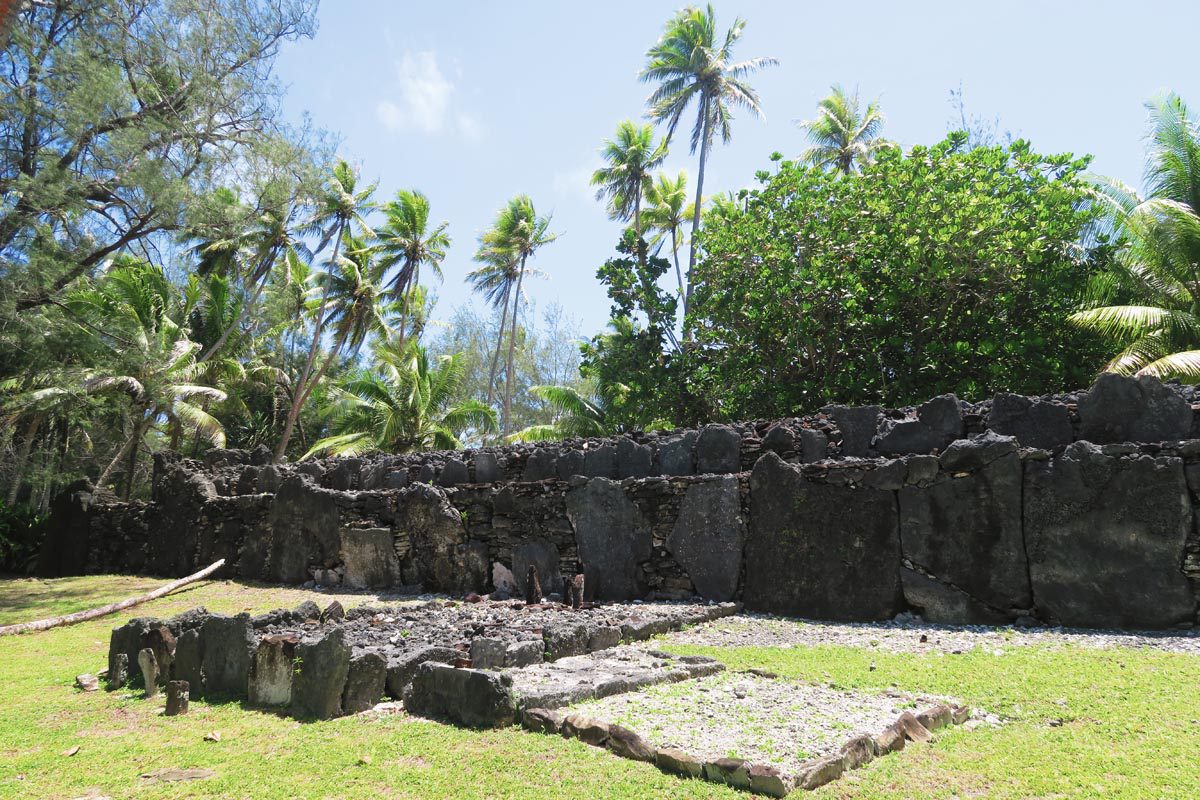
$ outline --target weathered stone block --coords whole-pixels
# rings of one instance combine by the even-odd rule
[[[293,679],[296,666],[295,657],[298,641],[295,636],[269,636],[262,639],[257,648],[248,681],[248,693],[250,702],[256,705],[269,706],[288,706],[291,701]]]
[[[740,472],[740,458],[741,436],[732,426],[717,424],[709,424],[702,429],[696,442],[695,451],[697,472],[701,474],[712,473],[719,474]]]
[[[644,596],[646,589],[640,563],[650,558],[652,545],[650,529],[637,507],[617,482],[601,478],[593,478],[584,485],[570,490],[566,496],[566,513],[575,530],[579,555],[588,575],[589,590],[600,600],[627,600]]]
[[[346,643],[344,629],[336,628],[317,640],[301,642],[296,649],[296,656],[300,666],[293,678],[291,712],[295,717],[327,719],[341,715],[343,695],[349,672],[351,649]]]
[[[684,567],[698,594],[705,598],[723,602],[732,599],[736,592],[740,575],[745,534],[745,524],[742,518],[738,479],[734,476],[725,476],[717,480],[691,484],[687,490],[667,544],[669,552]]]
[[[576,475],[584,475],[586,470],[585,461],[585,452],[578,450],[567,450],[560,453],[557,460],[556,469],[557,477],[561,480],[567,480]]]
[[[1022,446],[1051,450],[1057,449],[1070,444],[1073,438],[1073,431],[1067,408],[1060,404],[1009,393],[995,394],[987,420],[987,427],[996,433],[1015,437]]]
[[[388,696],[401,700],[421,664],[428,662],[451,664],[460,656],[459,652],[451,647],[438,647],[425,647],[413,652],[404,653],[397,657],[389,660],[387,667],[386,689]]]
[[[383,588],[398,586],[401,582],[399,561],[396,555],[393,532],[387,528],[343,528],[340,532],[341,545],[340,554],[344,569],[342,584],[352,589]]]
[[[859,458],[868,457],[871,453],[873,442],[877,432],[882,409],[878,406],[850,407],[842,405],[833,405],[822,409],[834,422],[841,436],[840,448],[842,456]]]
[[[695,779],[703,777],[703,764],[693,756],[681,750],[674,748],[666,748],[660,747],[655,750],[655,763],[662,770],[681,776]]]
[[[55,497],[51,505],[51,513],[45,529],[42,547],[37,562],[36,572],[41,577],[57,577],[84,574],[87,570],[89,520],[94,488],[86,478],[72,483]],[[136,652],[128,663],[136,664]]]
[[[548,446],[535,448],[526,461],[522,477],[523,481],[529,482],[546,480],[557,476],[556,464],[557,458],[554,449]]]
[[[585,451],[584,464],[584,475],[590,478],[618,478],[616,468],[616,448],[612,445],[606,444],[596,447],[590,447]]]
[[[383,656],[375,652],[363,652],[351,658],[342,700],[342,711],[347,714],[356,714],[370,709],[380,702],[384,694],[387,674],[387,664]]]
[[[1183,439],[1189,435],[1192,425],[1192,414],[1190,406],[1180,395],[1157,379],[1149,376],[1129,377],[1103,372],[1079,403],[1080,438],[1093,443],[1124,442],[1152,442]]]
[[[627,437],[623,437],[618,440],[616,448],[617,468],[617,475],[621,478],[639,478],[648,476],[652,473],[653,450],[649,446],[640,444]]]
[[[204,695],[208,698],[247,698],[247,682],[257,644],[249,614],[240,614],[234,617],[214,614],[209,616],[201,627],[199,644],[202,654],[202,668],[204,680]]]
[[[660,474],[668,476],[682,476],[694,474],[695,470],[695,447],[699,434],[695,431],[689,431],[659,443],[655,456]]]
[[[512,678],[506,673],[468,669],[459,669],[443,664],[427,662],[420,665],[404,698],[404,704],[407,712],[421,716],[447,718],[462,725],[481,728],[503,727],[513,723],[516,713],[516,705],[512,691]]]
[[[1110,457],[1088,442],[1075,442],[1054,460],[1025,462],[1024,527],[1035,603],[1042,614],[1065,625],[1129,628],[1164,628],[1194,620],[1195,601],[1181,568],[1185,543],[1192,524],[1192,508],[1180,458]]]
[[[499,465],[496,456],[489,452],[480,452],[475,454],[473,461],[475,483],[493,483],[499,481],[501,477]]]
[[[746,553],[745,603],[749,609],[823,619],[865,620],[890,618],[898,612],[901,593],[899,573],[900,549],[897,503],[893,493],[870,489],[818,484],[806,480],[797,469],[770,453],[760,458],[751,475],[751,511]]]
[[[271,506],[270,521],[272,536],[269,564],[269,575],[272,580],[285,583],[302,583],[308,579],[310,564],[331,563],[337,559],[341,543],[339,515],[334,493],[317,487],[299,476],[293,476],[284,481]]]
[[[527,589],[528,570],[531,565],[537,568],[543,592],[548,592],[553,587],[558,587],[562,580],[560,570],[558,548],[551,542],[542,538],[524,539],[513,548],[513,577],[516,583],[517,593],[523,596]]]
[[[963,435],[963,422],[960,403],[954,395],[948,394],[930,400],[917,407],[916,419],[893,422],[887,421],[881,426],[877,446],[880,453],[894,455],[918,453],[927,453],[944,448]]]
[[[439,486],[449,487],[469,483],[469,470],[467,464],[459,458],[448,458],[444,464],[441,472],[438,478]]]
[[[486,637],[477,637],[472,640],[470,646],[470,657],[473,667],[477,669],[502,669],[506,664],[506,658],[507,644],[503,639]]]

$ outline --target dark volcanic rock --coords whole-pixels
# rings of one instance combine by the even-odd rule
[[[570,490],[566,496],[567,515],[575,529],[580,559],[588,575],[589,589],[596,598],[606,600],[625,600],[644,596],[646,589],[640,563],[651,557],[652,543],[649,527],[636,506],[617,482],[601,478],[592,478],[587,484]]]
[[[523,596],[526,592],[529,566],[536,566],[543,591],[546,592],[548,587],[558,587],[561,583],[558,549],[551,541],[538,538],[523,541],[513,548],[512,571],[519,594]]]
[[[376,705],[384,695],[387,673],[387,665],[383,656],[374,652],[365,652],[351,657],[341,706],[345,714],[353,714],[368,710]]]
[[[766,454],[757,461],[751,477],[750,523],[746,551],[746,573],[744,595],[747,609],[822,619],[867,620],[891,618],[898,611],[900,598],[898,513],[893,492],[813,483],[802,477],[799,469],[784,462],[774,454]]]
[[[822,409],[834,422],[841,436],[841,453],[843,457],[866,457],[870,455],[873,441],[878,429],[882,409],[878,406],[850,407],[842,405],[833,405]]]
[[[445,463],[438,479],[439,485],[446,487],[469,483],[469,470],[467,464],[459,458],[449,458]]]
[[[446,718],[463,725],[480,728],[504,727],[513,723],[517,712],[512,690],[512,677],[505,673],[457,668],[427,661],[419,667],[404,700],[406,710],[419,716]]]
[[[301,642],[295,651],[300,666],[293,679],[291,711],[294,717],[328,719],[342,714],[342,699],[348,676],[351,651],[345,640],[345,630],[336,628],[318,640]]]
[[[656,453],[656,459],[659,471],[664,475],[671,476],[679,476],[695,474],[695,456],[694,452],[699,433],[695,431],[688,431],[660,443]]]
[[[396,526],[397,532],[409,538],[420,582],[427,591],[453,592],[485,590],[485,585],[478,585],[477,575],[471,577],[477,585],[463,585],[469,581],[463,568],[466,551],[459,548],[466,543],[466,531],[461,515],[450,503],[442,490],[425,484],[414,484],[404,490],[398,503]]]
[[[942,458],[959,468],[974,470],[962,477],[944,476],[926,488],[907,486],[899,491],[902,554],[923,572],[972,598],[976,604],[992,609],[986,618],[953,616],[968,606],[956,603],[953,591],[947,599],[951,607],[939,602],[931,607],[918,601],[917,592],[927,597],[931,590],[915,579],[905,584],[908,603],[924,609],[926,618],[934,622],[988,622],[1013,610],[1029,609],[1032,605],[1022,529],[1022,465],[1012,438],[993,436],[955,442]]]
[[[952,585],[935,580],[921,573],[901,566],[901,582],[906,602],[918,610],[923,618],[933,623],[962,624],[983,624],[998,625],[1008,623],[1012,617],[982,603],[964,591]]]
[[[402,700],[405,691],[410,685],[420,665],[426,662],[452,664],[460,655],[459,651],[450,647],[436,646],[422,648],[414,652],[410,651],[390,660],[387,665],[386,689],[388,696]]]
[[[735,429],[727,425],[711,424],[702,429],[696,442],[695,451],[697,472],[701,474],[712,473],[716,474],[733,473],[740,471],[740,457],[741,437]]]
[[[116,675],[118,668],[118,656],[123,655],[127,671],[127,677],[132,674],[137,674],[138,655],[143,646],[143,638],[151,629],[162,625],[162,619],[148,617],[138,617],[130,620],[124,624],[113,629],[110,638],[108,658],[109,675]],[[110,680],[110,689],[120,688],[121,684]]]
[[[988,428],[996,433],[1015,437],[1022,446],[1053,450],[1069,445],[1074,437],[1068,411],[1065,405],[1009,393],[995,394],[987,421]]]
[[[381,588],[393,587],[401,585],[400,565],[395,550],[393,534],[389,528],[345,528],[340,531],[341,545],[340,552],[344,570],[343,584],[352,589]]]
[[[639,478],[648,476],[652,473],[653,450],[649,446],[640,444],[627,437],[621,437],[616,445],[617,473],[621,478]]]
[[[522,480],[527,482],[540,481],[556,477],[557,473],[556,466],[556,455],[553,449],[549,447],[537,447],[530,455],[525,464]]]
[[[200,647],[202,651],[202,668],[204,679],[204,693],[207,698],[247,698],[247,680],[257,642],[248,613],[234,616],[210,615],[200,629]]]
[[[881,427],[877,446],[880,453],[892,455],[927,453],[944,448],[963,435],[963,423],[961,407],[957,398],[949,393],[930,400],[917,407],[916,419],[904,420],[892,423],[886,422]]]
[[[782,458],[786,458],[788,454],[796,453],[798,449],[796,445],[796,436],[786,424],[776,423],[770,427],[761,440],[761,447],[764,452],[774,452]]]
[[[738,479],[734,476],[726,476],[717,480],[689,485],[667,544],[669,550],[685,569],[699,595],[711,600],[726,601],[734,598],[740,575],[745,526],[742,519]]]
[[[1095,443],[1126,442],[1153,442],[1182,439],[1188,436],[1192,426],[1192,413],[1189,404],[1177,393],[1157,379],[1146,376],[1134,378],[1104,372],[1079,402],[1080,438]]]
[[[203,652],[201,648],[201,637],[198,629],[190,629],[181,633],[177,640],[172,674],[175,679],[186,681],[189,686],[190,697],[197,698],[203,696],[204,685],[202,675],[202,668]]]
[[[474,481],[477,483],[490,483],[498,481],[501,477],[501,473],[496,456],[491,453],[480,452],[475,454],[474,459]]]
[[[1026,462],[1024,490],[1024,523],[1034,601],[1042,614],[1062,624],[1126,628],[1163,628],[1194,620],[1195,601],[1181,568],[1185,543],[1192,524],[1192,511],[1181,458],[1121,457],[1105,456],[1098,447],[1086,442],[1075,442],[1054,460]]]
[[[50,517],[46,525],[42,546],[37,563],[37,574],[41,577],[57,577],[83,574],[87,569],[88,551],[89,511],[93,498],[93,487],[87,479],[81,479],[71,484],[56,496],[52,503]],[[136,663],[136,652],[130,664]]]
[[[293,476],[284,481],[271,506],[270,521],[272,532],[269,575],[272,580],[287,583],[302,583],[310,578],[308,570],[311,564],[334,563],[337,559],[340,546],[338,506],[335,501],[336,493],[321,489],[299,476]]]
[[[556,467],[557,477],[561,480],[566,480],[576,475],[583,475],[585,472],[585,455],[583,451],[577,450],[568,450],[561,453],[557,461]]]
[[[803,463],[812,463],[823,460],[827,457],[828,438],[824,432],[801,427],[798,433],[798,440],[801,446],[799,450]]]
[[[265,636],[259,643],[248,680],[248,694],[250,702],[256,705],[287,707],[291,703],[293,681],[296,667],[295,657],[298,641],[298,635],[287,636]]]
[[[616,448],[612,445],[606,444],[598,447],[592,447],[585,451],[584,464],[584,475],[591,478],[599,477],[606,478],[617,478],[616,463]]]

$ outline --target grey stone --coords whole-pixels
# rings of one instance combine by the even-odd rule
[[[503,669],[506,665],[506,658],[507,644],[503,639],[487,637],[477,637],[472,640],[470,646],[470,657],[473,667],[477,669]]]
[[[522,477],[523,481],[530,482],[546,480],[557,476],[556,463],[557,459],[554,450],[550,447],[536,447],[526,461]]]
[[[113,629],[110,638],[108,658],[109,675],[117,675],[118,657],[124,656],[127,678],[132,677],[131,671],[136,671],[138,663],[138,655],[143,647],[143,637],[153,628],[163,624],[161,619],[149,617],[138,617],[130,620],[124,624]],[[110,686],[118,689],[123,683]]]
[[[458,651],[449,647],[425,647],[418,650],[405,653],[396,658],[390,659],[387,666],[386,691],[389,696],[398,699],[402,699],[420,665],[429,662],[452,664],[460,655]]]
[[[1016,437],[1001,435],[990,430],[979,435],[966,439],[960,439],[950,444],[940,456],[939,461],[942,470],[948,472],[963,472],[977,470],[1005,456],[1016,454],[1018,449]]]
[[[544,627],[543,632],[544,652],[549,660],[557,660],[565,657],[581,655],[588,652],[588,644],[590,633],[588,626],[582,623],[567,621],[550,623]]]
[[[362,463],[361,459],[355,458],[347,458],[339,461],[336,467],[327,474],[329,488],[341,491],[351,490],[357,487],[359,474]]]
[[[446,718],[468,727],[487,728],[503,727],[514,723],[516,712],[516,705],[512,690],[512,677],[505,673],[458,668],[426,661],[417,670],[411,685],[404,698],[405,709],[410,713],[425,717]]]
[[[798,785],[805,790],[812,790],[838,779],[844,773],[844,759],[840,753],[805,762],[798,776]]]
[[[580,560],[588,573],[589,590],[601,600],[627,600],[644,596],[646,588],[640,564],[650,558],[652,549],[650,529],[637,507],[617,482],[601,478],[593,478],[584,485],[570,490],[566,496],[566,513],[575,531]]]
[[[1002,625],[1010,620],[1011,616],[983,604],[963,590],[951,585],[937,581],[921,573],[901,566],[901,580],[904,596],[907,603],[918,610],[923,618],[930,622],[942,624],[971,624]]]
[[[662,770],[684,777],[696,779],[703,776],[703,764],[695,757],[681,750],[674,748],[666,748],[660,747],[655,750],[655,763]]]
[[[752,610],[823,619],[850,620],[889,619],[898,612],[901,593],[899,570],[900,548],[896,502],[893,492],[815,483],[804,478],[798,469],[769,452],[758,460],[751,475],[750,523],[746,549],[745,604]]]
[[[833,421],[841,436],[841,453],[843,457],[863,458],[871,455],[871,448],[878,429],[882,409],[875,405],[859,407],[850,407],[842,405],[833,405],[822,409]]]
[[[765,452],[773,452],[785,459],[798,451],[795,433],[783,422],[772,425],[761,439],[761,449]]]
[[[1065,625],[1126,628],[1166,628],[1195,619],[1195,601],[1182,570],[1185,543],[1192,526],[1192,509],[1180,458],[1118,458],[1105,455],[1091,443],[1076,441],[1051,461],[1025,462],[1024,525],[1034,600],[1041,614]]]
[[[513,574],[518,594],[524,597],[528,576],[528,569],[530,565],[536,566],[544,593],[550,587],[557,587],[561,582],[558,548],[550,541],[540,538],[523,540],[513,548]]]
[[[258,486],[260,492],[273,493],[277,491],[283,480],[283,473],[277,465],[269,464],[259,468],[258,481]]]
[[[742,518],[738,479],[734,476],[725,476],[717,480],[693,483],[688,487],[667,543],[668,551],[684,567],[698,594],[707,599],[725,602],[735,597],[741,571],[742,553],[745,535],[745,524]]]
[[[343,528],[340,532],[341,545],[340,554],[344,569],[342,583],[350,589],[386,588],[398,586],[401,582],[399,561],[396,555],[392,530],[385,528]]]
[[[966,453],[948,448],[943,460],[975,468],[964,477],[936,481],[926,488],[908,486],[899,491],[900,529],[903,557],[912,561],[924,572],[957,589],[993,612],[955,618],[968,607],[923,606],[914,592],[928,592],[920,580],[906,583],[906,598],[911,605],[924,608],[928,620],[941,623],[993,622],[1013,609],[1030,609],[1032,602],[1022,525],[1022,465],[1012,438],[998,437],[988,442],[981,436]]]
[[[940,462],[936,456],[918,454],[903,459],[907,469],[906,482],[913,485],[926,485],[938,477]]]
[[[930,452],[943,449],[963,435],[963,422],[960,403],[954,395],[946,394],[932,399],[920,405],[916,412],[916,418],[894,422],[886,421],[881,425],[877,447],[880,453],[891,455],[899,455]]]
[[[718,474],[740,472],[741,437],[735,429],[727,425],[709,424],[702,429],[697,440],[695,450],[697,472],[701,474],[711,473]]]
[[[129,667],[128,654],[121,652],[112,657],[111,665],[106,674],[106,686],[109,691],[115,690],[125,686],[128,682],[129,676]]]
[[[475,454],[473,462],[474,468],[474,481],[481,484],[488,483],[493,483],[500,480],[500,468],[496,457],[493,453],[487,452],[480,452]]]
[[[384,488],[389,489],[400,489],[406,487],[409,483],[409,477],[406,470],[388,471],[384,476],[383,481]]]
[[[301,642],[296,649],[296,656],[300,666],[293,679],[291,712],[295,717],[327,719],[339,716],[342,712],[342,699],[348,676],[351,650],[345,641],[345,631],[341,628],[335,628],[318,640]]]
[[[488,562],[483,563],[483,585],[463,586],[468,579],[463,572],[463,559],[468,553],[458,548],[466,542],[466,531],[461,515],[451,504],[442,490],[425,484],[415,484],[403,490],[398,503],[395,527],[398,534],[409,539],[419,580],[427,592],[457,592],[465,590],[484,591],[486,586]]]
[[[722,758],[704,763],[704,772],[706,780],[717,783],[723,783],[738,789],[746,790],[750,789],[749,763],[742,759],[732,758]]]
[[[813,463],[823,460],[827,457],[828,443],[828,437],[824,432],[806,428],[801,428],[798,432],[798,438],[801,446],[799,450],[803,463]]]
[[[382,462],[376,461],[365,464],[360,472],[359,479],[359,490],[368,491],[378,490],[384,487],[384,483],[387,472],[387,466]]]
[[[89,521],[94,489],[86,478],[72,483],[55,497],[51,505],[51,513],[46,525],[36,569],[38,577],[58,577],[84,574],[87,570]],[[136,652],[128,662],[136,665]]]
[[[446,460],[438,479],[439,485],[447,487],[470,483],[468,465],[463,461],[457,458],[450,458]]]
[[[1149,376],[1129,377],[1104,372],[1095,382],[1087,393],[1079,402],[1080,438],[1095,443],[1124,442],[1155,442],[1188,438],[1192,426],[1192,414],[1190,406],[1180,395],[1157,379]]]
[[[617,646],[621,639],[621,630],[618,626],[596,625],[588,627],[587,650],[591,652],[608,649]]]
[[[1015,437],[1022,446],[1053,450],[1070,444],[1073,438],[1073,432],[1067,408],[1060,404],[1009,393],[995,394],[987,420],[987,427],[996,433]]]
[[[261,640],[256,651],[248,681],[248,693],[250,702],[254,705],[284,707],[291,703],[293,677],[295,670],[295,656],[298,642],[295,637],[281,636],[268,636]]]
[[[617,478],[616,463],[616,449],[611,443],[596,447],[590,447],[585,451],[584,470],[584,475],[590,478]]]
[[[505,654],[505,666],[517,668],[543,663],[544,657],[544,640],[524,640],[511,643],[507,646]]]
[[[143,681],[146,697],[153,697],[158,695],[160,670],[153,650],[149,648],[143,648],[139,653],[138,662]]]
[[[905,485],[908,474],[908,464],[902,459],[880,460],[874,468],[866,472],[862,480],[863,487],[888,490],[898,490]]]
[[[780,773],[778,769],[767,765],[751,764],[749,768],[750,788],[751,793],[766,795],[772,797],[782,798],[791,792],[794,787],[793,781]]]
[[[203,654],[199,629],[190,629],[182,632],[177,640],[174,663],[172,669],[172,674],[175,679],[186,681],[189,686],[189,690],[191,698],[200,698],[203,694],[203,686],[202,668]]]
[[[202,669],[204,680],[204,695],[208,698],[247,698],[247,680],[257,643],[248,614],[240,614],[234,617],[214,614],[209,616],[200,629],[200,648],[202,652]]]
[[[695,474],[695,447],[699,434],[695,431],[688,431],[659,443],[656,454],[658,468],[661,474],[668,476],[682,476]]]
[[[556,467],[557,477],[561,480],[567,480],[576,475],[581,475],[585,474],[585,452],[578,450],[567,450],[560,453],[558,458]]]
[[[331,563],[337,560],[341,542],[338,506],[333,492],[319,488],[297,475],[284,480],[271,505],[270,522],[272,537],[269,564],[269,576],[271,580],[284,583],[301,583],[309,577],[309,565]]]
[[[383,656],[375,652],[363,652],[351,658],[342,700],[342,711],[347,714],[356,714],[370,709],[380,702],[384,694],[387,674],[387,664]]]
[[[627,437],[623,437],[618,440],[616,448],[617,468],[617,475],[622,478],[642,478],[650,475],[652,471],[653,451],[649,446],[640,444]]]
[[[526,708],[521,711],[521,725],[531,731],[539,733],[556,734],[560,732],[565,716],[564,712],[558,710],[541,708]]]
[[[617,724],[609,725],[609,735],[606,745],[610,751],[621,757],[633,760],[653,763],[655,759],[655,752],[653,747],[637,733]]]
[[[437,476],[437,468],[432,462],[426,462],[421,465],[416,478],[416,482],[426,484],[433,484]]]

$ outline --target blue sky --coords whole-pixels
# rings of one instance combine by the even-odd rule
[[[541,306],[558,300],[588,335],[607,323],[608,301],[593,275],[613,250],[619,231],[586,185],[602,142],[623,118],[641,118],[648,87],[636,79],[645,55],[680,2],[618,0],[596,3],[546,1],[403,3],[380,0],[324,0],[316,39],[285,46],[278,63],[288,115],[310,114],[316,124],[341,135],[341,153],[378,181],[384,200],[400,188],[418,188],[430,196],[434,217],[448,220],[453,240],[434,318],[447,318],[455,305],[473,301],[464,281],[478,237],[507,198],[525,191],[542,212],[552,212],[560,240],[546,248],[535,263],[548,277],[527,282],[529,297]],[[805,146],[794,120],[808,118],[834,81],[880,98],[887,119],[884,134],[908,146],[942,139],[953,114],[948,93],[962,82],[968,113],[1000,118],[1001,127],[1031,140],[1040,152],[1092,153],[1094,170],[1140,185],[1145,127],[1144,99],[1167,88],[1200,105],[1200,77],[1187,36],[1171,36],[1200,26],[1200,4],[1185,2],[861,2],[856,3],[722,2],[715,5],[722,29],[740,15],[748,22],[737,56],[774,56],[781,62],[752,79],[761,96],[766,120],[738,115],[732,143],[715,150],[706,179],[706,195],[747,186],[775,149],[791,157]],[[666,167],[694,174],[695,162],[681,136]]]

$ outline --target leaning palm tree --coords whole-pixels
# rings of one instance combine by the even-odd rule
[[[390,294],[396,302],[411,304],[410,292],[419,284],[421,265],[429,265],[440,280],[442,264],[451,240],[446,233],[447,221],[431,229],[429,220],[430,206],[426,195],[414,190],[400,190],[394,200],[383,205],[385,223],[375,232],[379,241],[380,267],[386,271],[399,267],[390,281]],[[398,342],[402,347],[405,337],[405,326],[403,318],[399,325]]]
[[[337,272],[342,264],[338,252],[350,234],[352,224],[357,223],[361,231],[369,230],[363,216],[375,206],[372,198],[377,184],[371,184],[364,188],[359,188],[357,171],[345,161],[339,160],[332,169],[323,191],[316,200],[316,208],[305,229],[306,233],[321,237],[315,252],[320,254],[332,241],[334,250],[327,262],[326,275]],[[302,407],[324,371],[314,377],[312,371],[317,359],[327,321],[326,316],[331,306],[328,291],[335,283],[327,280],[324,284],[326,292],[318,305],[308,355],[294,386],[293,397],[274,456],[278,462],[285,454]]]
[[[839,84],[831,86],[831,93],[819,102],[817,118],[797,122],[798,126],[806,131],[811,146],[800,156],[802,161],[823,169],[832,168],[849,175],[873,160],[881,149],[891,146],[890,142],[879,135],[885,119],[879,108],[878,99],[868,102],[864,110],[857,90],[851,95]]]
[[[467,280],[472,286],[473,291],[482,294],[493,310],[499,308],[501,312],[496,343],[491,360],[487,384],[488,390],[486,403],[490,406],[494,402],[496,377],[506,331],[510,300],[517,282],[519,269],[518,262],[509,254],[483,248],[475,254],[475,260],[480,261],[484,264],[467,275]]]
[[[1069,317],[1071,321],[1113,341],[1120,350],[1104,369],[1111,372],[1200,381],[1200,130],[1200,126],[1180,97],[1170,93],[1147,102],[1151,120],[1144,197],[1117,180],[1101,179],[1094,196],[1107,212],[1107,219],[1119,245],[1111,266],[1092,280],[1082,309]]]
[[[496,431],[496,415],[493,409],[476,400],[461,398],[465,376],[462,354],[443,355],[432,365],[424,348],[411,341],[403,347],[394,339],[377,348],[375,369],[361,372],[342,382],[333,392],[333,401],[328,410],[333,419],[331,435],[316,442],[304,458],[319,454],[352,455],[373,451],[400,453],[432,449],[462,449],[460,438],[465,431],[488,433]]]
[[[528,268],[528,261],[537,251],[557,238],[557,234],[549,232],[550,216],[538,216],[531,199],[526,195],[518,195],[499,211],[492,227],[482,235],[476,258],[486,264],[501,265],[516,272],[511,292],[512,307],[509,336],[502,421],[502,432],[506,434],[510,431],[512,397],[515,366],[515,352],[517,325],[520,310],[522,282]]]
[[[684,290],[683,274],[680,266],[678,252],[683,240],[683,225],[691,210],[687,202],[687,174],[682,169],[674,179],[664,173],[660,173],[652,182],[646,194],[647,207],[645,213],[647,224],[657,232],[650,243],[657,244],[669,236],[673,263],[676,273],[679,296],[683,298]]]
[[[651,187],[651,172],[660,166],[667,156],[667,147],[665,141],[655,145],[652,127],[648,124],[638,125],[628,119],[619,123],[615,138],[605,141],[601,154],[608,165],[595,171],[591,178],[591,185],[597,188],[597,200],[608,200],[610,218],[627,222],[632,219],[637,237],[641,239],[643,232],[641,211],[643,198]]]
[[[742,107],[755,116],[762,116],[758,96],[744,78],[759,69],[777,63],[777,59],[760,57],[739,62],[732,62],[732,48],[743,34],[745,22],[738,17],[719,41],[713,7],[710,3],[705,10],[690,6],[681,10],[667,22],[662,38],[647,52],[648,62],[639,75],[642,81],[660,84],[647,99],[650,118],[656,122],[667,122],[666,142],[670,141],[682,116],[694,98],[697,105],[697,114],[691,137],[691,154],[700,150],[687,277],[688,285],[684,294],[684,310],[685,316],[691,289],[691,276],[696,260],[697,232],[701,222],[701,210],[706,163],[713,138],[718,131],[726,144],[731,140],[732,107]]]

